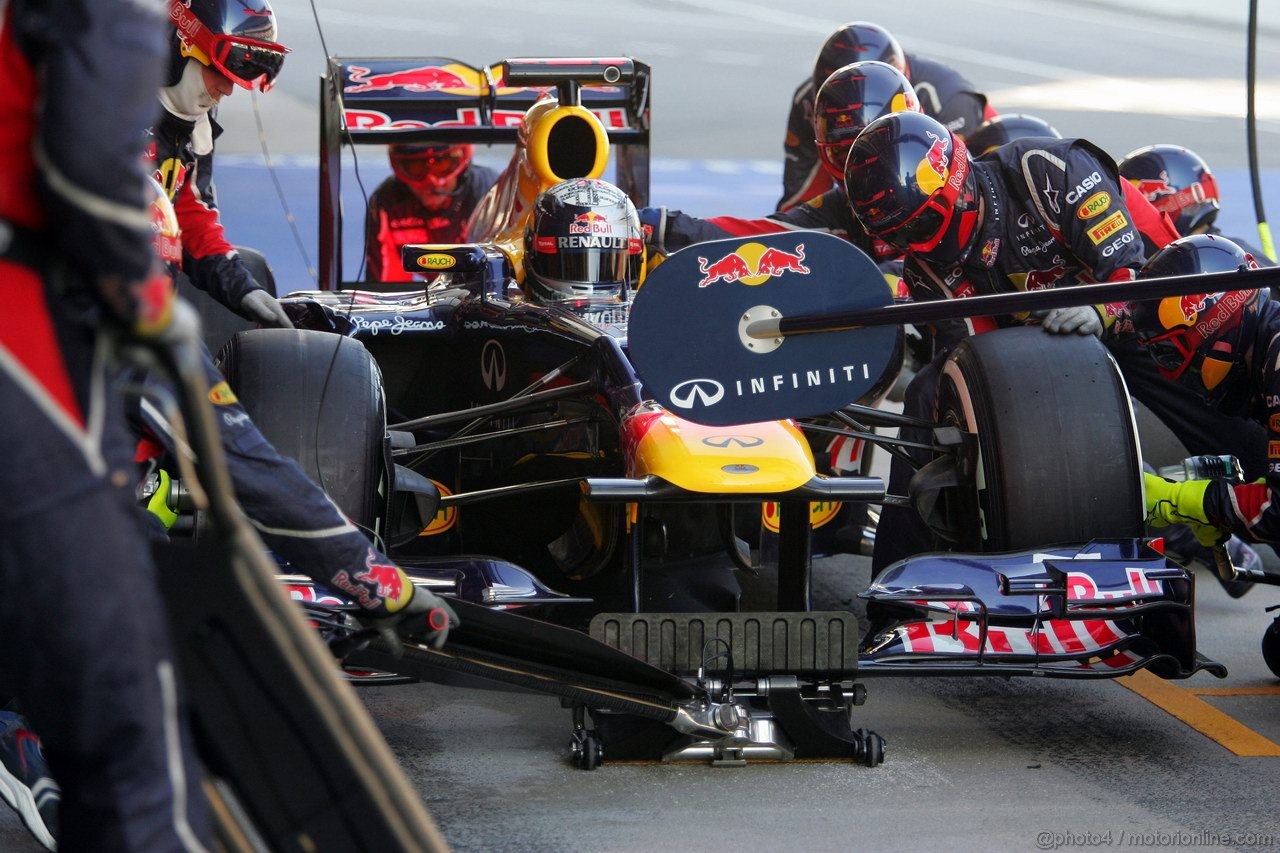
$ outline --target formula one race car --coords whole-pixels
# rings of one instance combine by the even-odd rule
[[[880,763],[883,741],[851,725],[850,712],[866,695],[857,679],[881,673],[1112,677],[1146,668],[1167,679],[1223,669],[1195,653],[1193,578],[1141,542],[1144,518],[1137,440],[1127,395],[1114,363],[1098,341],[1013,328],[962,343],[945,367],[938,422],[925,423],[875,409],[902,361],[899,325],[859,326],[829,335],[760,336],[753,325],[785,315],[878,311],[893,300],[877,267],[853,247],[827,235],[797,232],[703,244],[674,255],[652,273],[633,305],[540,304],[522,291],[519,239],[536,193],[564,179],[604,174],[609,140],[621,140],[620,185],[644,199],[649,69],[629,59],[510,60],[494,71],[445,60],[334,60],[325,87],[325,290],[292,294],[283,302],[298,329],[243,332],[222,351],[224,373],[265,433],[302,466],[422,584],[459,598],[463,623],[444,651],[412,646],[400,660],[373,647],[350,653],[345,664],[370,679],[411,678],[504,684],[558,694],[575,708],[574,759],[591,769],[602,757],[708,757],[719,761],[833,755]],[[405,247],[405,269],[429,272],[430,282],[414,291],[339,289],[337,169],[342,126],[349,142],[508,139],[517,145],[510,165],[472,222],[472,245]],[[864,594],[872,626],[862,633],[852,612],[811,612],[809,571],[823,514],[845,502],[913,504],[958,553],[922,555],[889,567]],[[907,495],[889,495],[881,478],[820,474],[808,435],[838,435],[897,451],[902,441],[873,431],[908,424],[929,428],[934,460],[919,470]],[[327,638],[346,643],[354,631],[350,603],[295,576],[285,579]],[[755,571],[766,554],[776,554],[777,609],[742,613],[734,571]],[[522,97],[528,109],[517,133],[504,105]],[[453,75],[445,86],[414,83],[445,67]],[[738,275],[699,286],[731,258]],[[613,117],[607,131],[586,104]],[[496,611],[521,606],[538,620]]]

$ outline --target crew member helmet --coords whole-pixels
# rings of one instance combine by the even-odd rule
[[[1118,165],[1120,175],[1136,186],[1158,211],[1168,214],[1178,232],[1185,236],[1207,229],[1213,224],[1219,209],[1219,191],[1215,180],[1204,160],[1189,149],[1172,144],[1159,144],[1144,147],[1129,153]]]
[[[844,180],[852,211],[869,234],[904,252],[927,255],[931,260],[946,262],[960,259],[974,239],[977,222],[975,176],[965,142],[934,119],[918,111],[886,115],[870,123],[854,141],[845,169]]]
[[[1131,311],[1135,332],[1156,362],[1162,376],[1203,396],[1210,405],[1220,405],[1246,371],[1245,356],[1254,339],[1261,305],[1267,298],[1265,289],[1194,294],[1133,303]],[[1153,255],[1139,274],[1139,279],[1227,272],[1259,268],[1253,256],[1222,236],[1201,234],[1177,239]]]
[[[1062,138],[1061,134],[1048,122],[1038,117],[1026,114],[1011,113],[998,115],[986,121],[966,137],[966,143],[973,156],[980,156],[1015,140],[1026,138]]]
[[[187,58],[194,58],[202,64],[214,68],[236,84],[247,89],[269,90],[276,80],[289,49],[279,43],[275,16],[267,0],[169,0],[169,16],[175,28],[171,53],[168,85],[175,85],[180,78]]]
[[[857,136],[865,126],[875,119],[894,112],[920,111],[919,101],[910,83],[900,71],[881,61],[864,61],[850,64],[836,70],[822,83],[815,98],[813,118],[815,142],[823,168],[837,182],[842,182],[849,150]]]
[[[626,302],[630,293],[644,281],[645,255],[640,221],[632,202],[621,189],[603,180],[579,178],[561,182],[544,191],[536,200],[525,234],[524,268],[526,291],[532,300],[540,302],[562,302],[572,300],[589,300],[595,302]]]
[[[879,61],[890,65],[909,78],[906,56],[896,39],[884,27],[868,22],[851,22],[843,25],[829,36],[815,59],[813,76],[814,90],[819,89],[824,81],[836,70],[851,63],[863,61]]]

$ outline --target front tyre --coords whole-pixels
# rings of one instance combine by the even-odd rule
[[[1145,524],[1139,444],[1128,393],[1116,363],[1096,338],[1049,334],[1037,327],[1020,327],[974,336],[962,342],[943,367],[939,385],[938,418],[941,426],[956,426],[972,437],[955,506],[963,551],[1010,551],[1101,538],[1142,536]]]

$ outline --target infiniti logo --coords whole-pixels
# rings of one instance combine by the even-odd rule
[[[717,380],[706,378],[699,378],[685,381],[672,388],[669,394],[672,403],[679,408],[689,409],[694,407],[695,401],[704,407],[710,407],[719,402],[724,396],[724,388]]]
[[[720,448],[726,448],[733,446],[744,448],[756,447],[764,443],[764,439],[757,436],[743,435],[716,435],[703,438],[701,442],[708,446]]]
[[[495,391],[500,391],[505,387],[506,371],[506,362],[504,349],[497,340],[488,339],[483,346],[481,354],[481,370],[483,382],[486,388]]]

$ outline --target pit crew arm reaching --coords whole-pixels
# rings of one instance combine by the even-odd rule
[[[821,231],[848,240],[879,263],[897,255],[896,251],[879,241],[873,241],[853,218],[843,187],[834,187],[825,193],[787,210],[758,218],[743,218],[727,216],[700,218],[665,208],[644,208],[638,211],[647,245],[663,254],[669,254],[693,244],[713,240],[799,230]]]
[[[276,300],[255,280],[234,248],[227,240],[220,219],[213,180],[213,156],[212,139],[201,145],[201,135],[206,132],[215,136],[219,129],[209,119],[202,117],[192,135],[198,151],[174,199],[174,206],[182,231],[184,268],[194,285],[205,291],[231,310],[252,321],[288,328],[292,325]]]
[[[1022,156],[1023,175],[1038,212],[1055,239],[1065,245],[1090,279],[1099,282],[1133,281],[1145,258],[1144,237],[1136,219],[1154,229],[1163,224],[1145,215],[1148,211],[1139,208],[1137,216],[1127,205],[1122,181],[1111,158],[1086,140],[1075,140],[1060,159],[1046,149],[1031,149]],[[1114,325],[1116,311],[1106,305],[1057,309],[1042,317],[1044,327],[1050,332],[1106,335]],[[1173,239],[1177,234],[1171,231],[1153,239]]]

